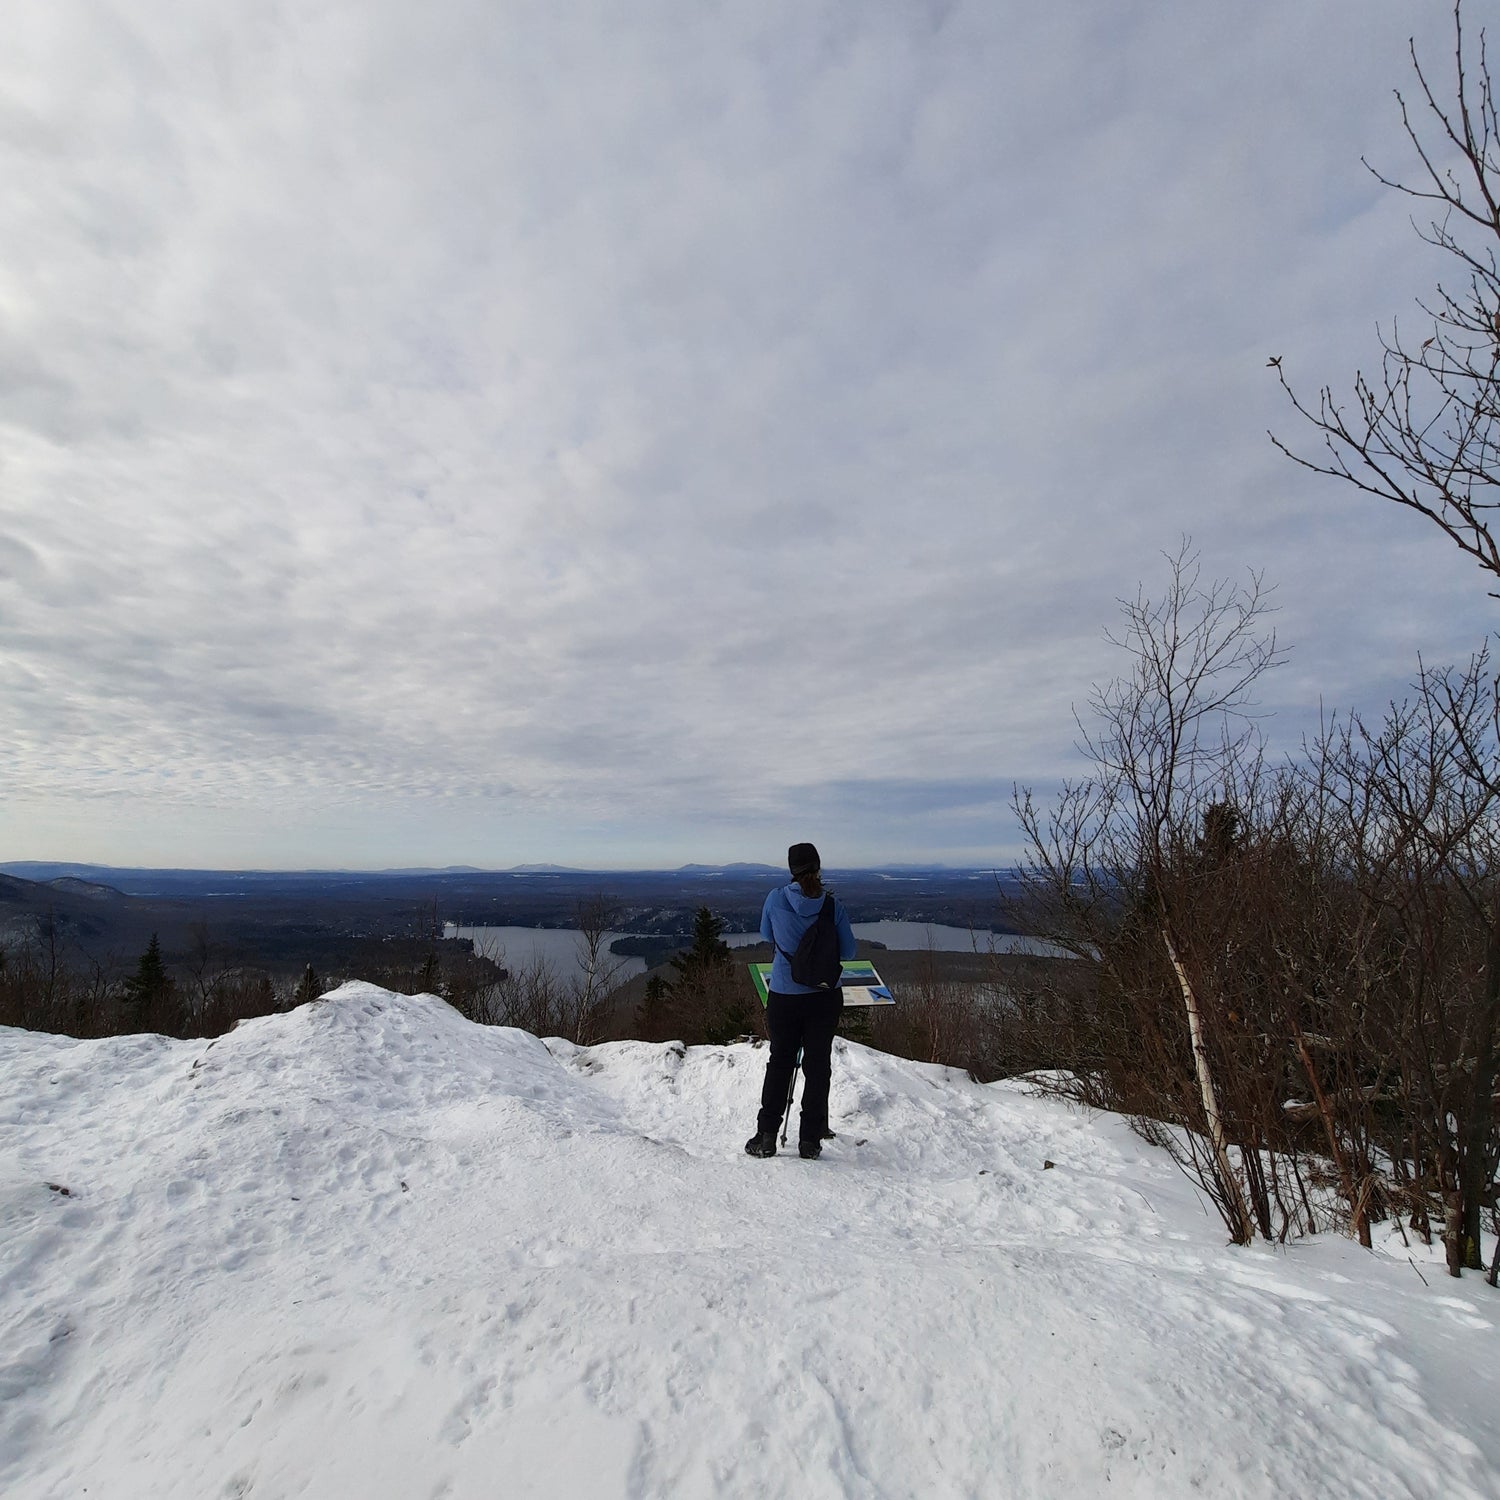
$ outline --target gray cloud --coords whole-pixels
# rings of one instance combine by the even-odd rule
[[[1214,570],[1266,569],[1295,658],[1267,692],[1289,737],[1327,700],[1368,705],[1400,689],[1416,661],[1466,653],[1489,624],[1483,587],[1434,535],[1322,487],[1269,450],[1265,427],[1296,433],[1263,364],[1275,352],[1309,388],[1371,360],[1374,320],[1407,308],[1439,271],[1358,159],[1405,164],[1390,88],[1405,81],[1409,6],[1381,0],[1348,14],[1275,0],[1241,17],[1178,3],[1150,7],[653,3],[632,8],[438,4],[122,6],[22,3],[0,63],[0,751],[0,834],[17,855],[242,863],[750,857],[824,814],[856,858],[1004,854],[1009,832],[988,788],[1053,777],[1073,754],[1069,706],[1113,666],[1100,629],[1186,530]],[[1443,16],[1419,17],[1431,56],[1444,56]]]

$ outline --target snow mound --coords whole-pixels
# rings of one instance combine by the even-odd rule
[[[248,1023],[211,1044],[139,1037],[87,1042],[0,1029],[0,1492],[17,1500],[84,1493],[117,1497],[636,1497],[1283,1496],[1287,1494],[1500,1496],[1500,1376],[1493,1356],[1500,1301],[1474,1277],[1453,1283],[1331,1238],[1285,1251],[1231,1249],[1169,1163],[1115,1120],[839,1042],[832,1098],[833,1140],[820,1163],[745,1158],[763,1071],[761,1049],[615,1043],[588,1049],[467,1023],[441,1001],[350,983],[310,1007]]]

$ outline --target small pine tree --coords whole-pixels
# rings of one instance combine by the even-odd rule
[[[1200,860],[1207,869],[1222,869],[1242,854],[1244,845],[1242,818],[1239,808],[1232,801],[1220,800],[1212,803],[1204,810],[1202,831],[1198,840]]]
[[[722,939],[725,922],[705,906],[696,912],[691,948],[671,959],[678,976],[668,988],[679,1014],[694,1018],[688,1027],[711,1044],[724,1044],[755,1029],[754,1011],[747,984],[736,972],[729,947]]]
[[[322,995],[322,983],[309,961],[293,997],[293,1006],[299,1006],[317,1000]]]
[[[174,985],[163,961],[157,933],[153,933],[147,949],[140,958],[135,972],[125,983],[121,1017],[122,1031],[128,1033],[147,1031],[168,1032],[170,1026]]]
[[[637,1016],[637,1024],[641,1039],[649,1041],[662,1041],[671,1039],[668,1034],[671,1028],[671,1010],[669,985],[660,973],[650,974],[646,982],[645,991]]]
[[[699,908],[695,915],[692,944],[686,952],[673,957],[671,961],[680,976],[673,988],[680,986],[683,981],[729,968],[731,963],[730,950],[721,937],[725,924],[723,920],[705,906]]]

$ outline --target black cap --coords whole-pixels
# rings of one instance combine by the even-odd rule
[[[788,852],[788,867],[794,879],[820,872],[821,866],[820,856],[816,847],[811,843],[804,842],[790,846]]]

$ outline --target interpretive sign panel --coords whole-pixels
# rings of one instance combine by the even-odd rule
[[[893,1005],[895,1001],[891,991],[877,973],[872,962],[865,960],[844,960],[840,983],[845,1006]],[[770,962],[756,962],[749,965],[762,1005],[766,1005],[769,991]]]

